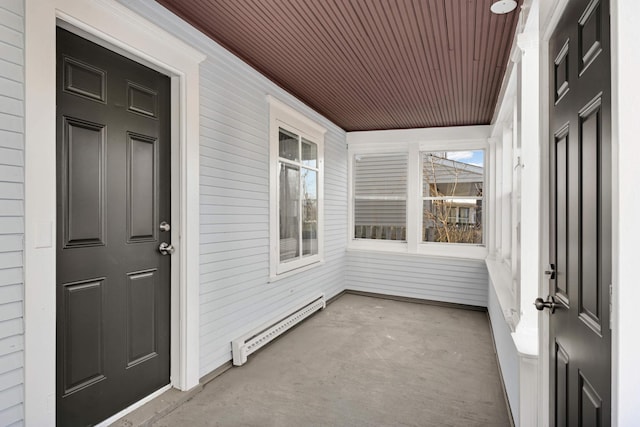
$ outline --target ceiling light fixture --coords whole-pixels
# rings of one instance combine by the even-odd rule
[[[493,3],[490,8],[494,14],[504,14],[508,13],[512,11],[516,8],[517,4],[516,0],[498,0]]]

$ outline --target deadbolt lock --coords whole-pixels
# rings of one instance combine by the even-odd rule
[[[164,232],[166,232],[170,231],[171,227],[166,221],[162,221],[159,226],[159,229]]]
[[[552,280],[555,279],[556,275],[555,264],[550,264],[549,263],[544,273],[548,278],[548,279]]]

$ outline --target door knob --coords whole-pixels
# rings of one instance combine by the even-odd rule
[[[535,300],[534,304],[537,310],[541,311],[546,308],[550,309],[550,310],[552,314],[555,312],[556,306],[555,298],[552,296],[548,296],[546,301],[545,301],[541,298],[540,297]]]
[[[159,246],[158,251],[163,255],[170,255],[174,253],[175,249],[172,245],[165,242],[162,242]]]

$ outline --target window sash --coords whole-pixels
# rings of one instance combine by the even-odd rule
[[[352,231],[354,239],[371,240],[388,240],[406,242],[407,219],[408,181],[407,173],[408,157],[407,153],[387,153],[385,154],[360,155],[354,156],[353,189],[353,227]]]
[[[319,215],[320,169],[319,154],[320,148],[318,143],[280,126],[278,130],[280,143],[280,135],[284,134],[290,138],[297,137],[297,154],[284,150],[279,145],[278,152],[278,173],[279,177],[277,185],[278,234],[277,254],[278,258],[277,267],[277,273],[291,270],[307,264],[320,257],[319,250]],[[281,177],[281,170],[296,170],[296,197],[283,200],[282,185],[293,185],[288,181],[284,182]],[[283,217],[283,210],[289,208],[283,204],[293,201],[295,205],[290,215]],[[309,190],[309,182],[305,182],[305,177],[314,176],[315,186],[305,194],[305,188]],[[283,228],[287,218],[293,218],[296,224],[288,224],[289,232],[283,234]],[[315,209],[309,209],[309,203],[315,200]],[[283,153],[288,154],[290,158],[279,156]],[[308,158],[311,153],[315,154],[315,159]],[[307,197],[310,193],[313,197]]]
[[[422,213],[419,217],[419,243],[427,245],[448,245],[457,244],[469,246],[485,246],[485,228],[483,210],[485,197],[484,190],[486,182],[485,164],[486,150],[482,149],[467,149],[463,149],[432,151],[420,151],[419,155],[420,163],[420,184],[422,196],[421,209]],[[449,153],[461,153],[468,150],[474,156],[481,152],[483,166],[478,166],[460,159],[452,158]],[[467,216],[462,218],[460,214],[461,209],[467,209]],[[472,203],[478,207],[456,205]],[[475,190],[481,194],[468,194]],[[439,202],[442,206],[438,207],[432,205]],[[433,211],[440,208],[438,212]]]

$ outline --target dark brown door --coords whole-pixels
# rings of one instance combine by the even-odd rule
[[[551,426],[606,426],[611,424],[611,343],[610,316],[611,252],[611,196],[610,51],[609,0],[575,0],[570,2],[550,42],[550,165],[551,177],[550,200],[550,262],[555,268],[555,275],[551,275],[550,288],[557,305],[554,313],[550,315],[550,340]]]
[[[170,203],[169,78],[66,31],[57,29],[57,371],[57,424],[67,426],[86,426],[101,421],[169,383],[170,257],[161,255],[158,249],[160,242],[170,243],[170,233],[160,230],[159,223],[170,222]]]

